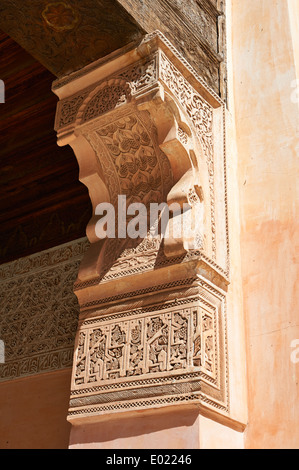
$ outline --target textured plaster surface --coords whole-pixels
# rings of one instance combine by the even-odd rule
[[[298,422],[299,418],[298,393],[299,365],[291,362],[291,342],[299,336],[298,305],[298,291],[297,286],[299,277],[298,260],[298,185],[299,167],[298,163],[299,143],[298,137],[299,121],[298,104],[291,99],[294,89],[291,85],[297,77],[294,44],[290,19],[289,3],[285,1],[255,0],[246,3],[234,0],[232,12],[234,97],[239,165],[239,177],[241,220],[241,250],[244,303],[246,323],[249,414],[245,445],[249,448],[298,448]]]

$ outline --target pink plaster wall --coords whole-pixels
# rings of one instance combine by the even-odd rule
[[[299,448],[299,414],[298,397],[299,365],[291,362],[291,341],[299,337],[299,288],[299,226],[298,222],[299,154],[299,105],[291,101],[291,95],[294,90],[291,85],[296,77],[296,71],[287,0],[252,0],[248,1],[232,0],[232,66],[238,154],[241,221],[241,254],[244,302],[246,324],[249,415],[245,442],[246,448]]]
[[[69,401],[69,395],[71,371],[69,369],[61,371],[28,377],[0,383],[0,449],[63,449],[68,447],[69,440],[70,426],[66,419]]]
[[[199,434],[198,411],[187,409],[176,409],[170,408],[169,410],[161,409],[134,413],[134,416],[127,413],[118,414],[114,418],[110,416],[109,419],[105,419],[96,423],[88,423],[81,425],[72,427],[70,439],[70,448],[105,449],[194,449],[198,448],[199,442]]]

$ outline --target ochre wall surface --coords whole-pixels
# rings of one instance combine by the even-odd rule
[[[298,400],[299,365],[291,362],[291,342],[299,337],[298,314],[299,292],[297,287],[299,278],[298,259],[299,228],[298,223],[298,185],[299,167],[298,158],[299,148],[298,143],[299,113],[292,86],[296,77],[296,66],[291,31],[288,1],[254,0],[245,2],[232,0],[232,48],[235,114],[238,151],[241,222],[241,251],[244,303],[246,321],[249,416],[244,445],[248,448],[298,448],[299,437],[298,430],[299,415]]]
[[[94,423],[84,424],[72,427],[70,437],[70,449],[199,449],[243,449],[243,433],[199,414],[199,410],[194,407],[172,407],[161,409],[126,413],[121,416],[103,419]]]
[[[1,383],[0,392],[0,401],[1,405],[0,414],[0,449],[62,449],[67,448],[69,443],[70,425],[66,420],[69,398],[71,370],[67,369],[61,371],[33,376]]]
[[[185,448],[194,449],[198,448],[199,436],[199,416],[197,410],[193,409],[171,409],[167,411],[159,409],[151,411],[132,413],[125,413],[124,418],[118,414],[114,419],[110,416],[108,420],[103,420],[90,425],[73,426],[71,431],[70,444],[71,449],[169,449],[181,449]]]

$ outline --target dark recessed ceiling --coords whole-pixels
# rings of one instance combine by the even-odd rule
[[[68,0],[62,1],[36,0],[32,1],[16,0],[5,0],[0,3],[0,28],[5,32],[56,76],[60,77],[76,70],[140,38],[143,34],[142,30],[124,8],[114,0]]]
[[[6,96],[5,103],[0,105],[0,227],[0,264],[9,261],[85,236],[86,226],[91,216],[91,205],[87,190],[79,181],[79,172],[76,159],[70,147],[58,147],[54,126],[57,98],[51,91],[52,82],[57,78],[72,72],[138,39],[143,35],[143,31],[126,11],[114,0],[85,0],[59,1],[37,0],[33,1],[15,0],[6,0],[0,3],[0,40],[0,79],[5,82]]]
[[[55,77],[30,55],[4,33],[0,32],[0,79],[4,80],[6,91],[5,103],[0,105],[0,263],[20,257],[85,236],[86,226],[91,215],[91,207],[87,189],[78,181],[79,173],[76,159],[70,147],[58,147],[56,134],[53,129],[57,98],[51,91],[51,85]]]

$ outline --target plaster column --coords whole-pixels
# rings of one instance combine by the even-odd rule
[[[129,448],[235,448],[243,446],[243,432],[246,421],[245,360],[243,345],[242,297],[239,280],[238,201],[235,197],[235,152],[230,144],[228,157],[226,141],[233,139],[229,116],[222,101],[203,81],[160,33],[156,32],[147,36],[136,47],[125,48],[54,83],[53,90],[60,99],[57,110],[56,125],[59,145],[72,145],[80,166],[80,180],[88,187],[94,214],[87,228],[90,247],[81,265],[74,288],[80,304],[80,317],[75,350],[68,420],[73,424],[70,447]],[[134,221],[130,206],[142,202],[148,211],[153,203],[164,204],[164,211],[174,203],[180,208],[187,207],[186,212],[176,211],[168,222],[170,237],[152,236],[150,229],[158,225],[160,215],[150,220],[146,215],[147,231],[135,240],[126,235]],[[97,235],[99,203],[111,203],[116,210],[116,238],[99,239]],[[189,224],[192,229],[178,237],[172,235],[173,227]],[[126,205],[121,209],[119,196],[126,196]],[[237,229],[231,236],[230,223]],[[122,218],[123,210],[128,210],[127,217]]]
[[[294,0],[256,0],[248,1],[232,0],[229,30],[231,37],[231,58],[228,71],[229,81],[230,108],[235,120],[237,138],[239,187],[240,195],[242,276],[246,325],[248,385],[248,408],[249,422],[245,437],[245,448],[298,448],[298,424],[299,418],[298,395],[299,370],[298,357],[299,332],[298,321],[298,239],[299,229],[298,225],[299,125],[298,25],[299,11],[298,1]]]

